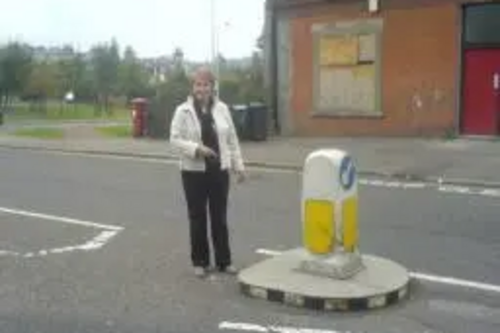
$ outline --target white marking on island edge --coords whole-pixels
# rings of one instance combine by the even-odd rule
[[[428,274],[417,272],[410,272],[410,276],[416,279],[430,282],[450,285],[465,288],[497,293],[500,293],[500,285],[496,285],[480,282],[467,280],[451,277],[447,277]],[[281,254],[281,251],[260,248],[256,250],[256,253],[269,256],[276,256]]]
[[[264,326],[256,324],[239,322],[232,322],[224,321],[220,323],[218,328],[221,330],[231,330],[251,332],[272,333],[340,333],[342,332],[331,330],[318,329],[302,328],[281,326]]]
[[[94,228],[102,231],[88,241],[82,244],[62,247],[49,249],[43,249],[36,252],[21,253],[10,251],[0,250],[0,256],[11,256],[28,258],[41,257],[51,254],[58,254],[76,251],[93,251],[101,248],[106,244],[121,231],[123,230],[123,227],[119,226],[98,223],[66,217],[39,213],[30,211],[3,207],[0,207],[0,212],[13,215],[29,217],[44,220],[67,224]]]

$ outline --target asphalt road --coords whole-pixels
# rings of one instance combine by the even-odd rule
[[[240,332],[245,329],[254,332],[356,332],[378,333],[405,332],[499,333],[500,329],[500,293],[443,283],[417,281],[411,299],[397,306],[375,312],[352,314],[317,313],[245,298],[239,294],[234,278],[218,276],[212,281],[201,281],[193,277],[189,264],[186,215],[176,165],[128,160],[35,153],[11,150],[0,150],[0,306],[0,331],[17,333],[150,332]],[[500,198],[439,192],[429,189],[395,189],[362,185],[361,190],[361,251],[391,258],[418,272],[500,285]],[[298,246],[300,242],[300,226],[298,221],[300,178],[296,174],[253,171],[247,184],[233,186],[230,213],[233,250],[237,265],[246,266],[263,259],[256,249],[282,250]],[[92,247],[103,232],[111,232],[101,246]]]

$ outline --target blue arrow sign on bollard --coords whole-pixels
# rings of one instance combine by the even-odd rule
[[[346,156],[341,162],[340,166],[339,175],[339,180],[342,187],[344,191],[346,191],[350,190],[353,186],[356,180],[356,169],[354,163],[354,162],[350,156]]]

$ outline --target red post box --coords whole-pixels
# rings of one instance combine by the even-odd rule
[[[148,102],[145,98],[136,98],[131,101],[132,105],[132,115],[133,137],[142,137],[146,135],[147,110],[147,106]]]

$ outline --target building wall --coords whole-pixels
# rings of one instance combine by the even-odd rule
[[[317,6],[300,12],[298,8],[290,21],[291,31],[292,59],[290,109],[296,134],[308,136],[363,135],[441,135],[454,128],[460,77],[459,64],[459,23],[460,9],[457,4],[443,2],[435,6],[387,8],[375,15],[367,13],[360,4],[332,5]],[[316,23],[326,23],[378,17],[383,19],[381,74],[381,117],[374,117],[312,116],[313,108],[313,44],[311,28]]]

